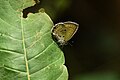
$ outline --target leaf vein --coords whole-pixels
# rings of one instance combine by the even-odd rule
[[[23,41],[20,39],[18,39],[10,35],[3,33],[0,32],[0,35],[6,37],[10,38],[10,39],[18,41]]]
[[[27,49],[33,47],[36,43],[42,39],[42,37],[43,37],[49,33],[51,32],[45,32],[47,33],[43,34],[40,38],[35,41],[29,46],[28,45]]]
[[[28,80],[30,80],[30,76],[29,73],[30,75],[29,70],[27,57],[27,53],[25,45],[25,41],[24,32],[24,28],[22,20],[22,17],[21,18],[21,22],[22,34],[22,41],[23,45],[22,43],[23,47],[24,55],[26,67],[26,71]],[[21,15],[22,16],[22,12]]]
[[[26,25],[30,25],[34,23],[32,22],[38,21],[36,20],[41,21],[41,18],[40,20],[39,15],[36,19],[31,22],[26,24]]]
[[[64,68],[61,74],[57,79],[58,80],[62,75],[64,71]],[[63,65],[62,64],[62,66],[63,66]]]
[[[26,38],[24,39],[26,40],[36,36],[37,34],[34,35]],[[42,25],[42,27],[43,27],[43,26]],[[42,29],[42,28],[41,27],[41,29]],[[40,31],[39,30],[39,32],[40,32]]]
[[[38,57],[48,49],[49,49],[49,48],[54,42],[54,41],[46,47],[40,54],[36,55],[28,60],[28,61],[32,61],[30,60],[34,59]]]
[[[12,25],[8,23],[0,17],[0,20],[10,26],[18,30],[20,30],[20,29],[15,27]]]
[[[26,72],[21,70],[15,69],[14,67],[14,69],[5,65],[4,64],[4,68],[8,69],[6,70],[14,71],[14,72],[26,74]]]
[[[18,52],[14,50],[12,50],[4,49],[0,48],[0,51],[10,53],[14,54],[18,54],[23,55],[23,53]]]
[[[62,54],[57,60],[51,63],[39,70],[35,72],[30,74],[31,75],[32,75],[42,70],[43,70],[48,67],[59,61],[62,57]]]

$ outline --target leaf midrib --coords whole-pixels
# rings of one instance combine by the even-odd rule
[[[25,43],[24,32],[24,28],[22,20],[23,19],[21,16],[21,23],[22,35],[22,43],[24,55],[26,67],[26,71],[28,80],[30,80],[30,76],[28,64],[27,54],[26,49]],[[21,15],[22,16],[22,12]]]

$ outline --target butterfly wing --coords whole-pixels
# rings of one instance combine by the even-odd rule
[[[52,30],[53,35],[58,36],[62,36],[62,31],[64,27],[64,24],[63,23],[59,23],[55,25]]]
[[[61,44],[63,44],[71,39],[76,32],[78,28],[78,24],[73,22],[67,21],[69,22],[59,23],[57,24],[53,27],[52,32],[53,34]]]
[[[65,27],[64,25],[65,29],[66,27],[66,31],[64,39],[65,41],[69,41],[71,39],[78,29],[79,25],[77,23],[68,21],[69,22],[64,22]]]

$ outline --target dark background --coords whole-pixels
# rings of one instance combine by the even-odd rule
[[[52,19],[54,23],[62,22],[67,21],[72,21],[76,22],[80,25],[79,28],[79,29],[72,39],[68,42],[72,45],[65,45],[63,49],[64,55],[65,55],[66,63],[65,65],[67,66],[69,73],[69,80],[120,80],[120,0],[41,0],[40,4],[38,4],[32,7],[31,7],[30,11],[29,9],[25,9],[24,11],[35,12],[38,8],[45,8],[46,12]]]

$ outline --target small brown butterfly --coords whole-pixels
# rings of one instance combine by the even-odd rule
[[[68,41],[71,39],[78,29],[79,26],[80,25],[74,22],[68,21],[66,22],[62,22],[55,24],[56,25],[52,28],[52,32],[53,36],[57,39],[60,44],[61,45],[65,45],[67,42]]]

